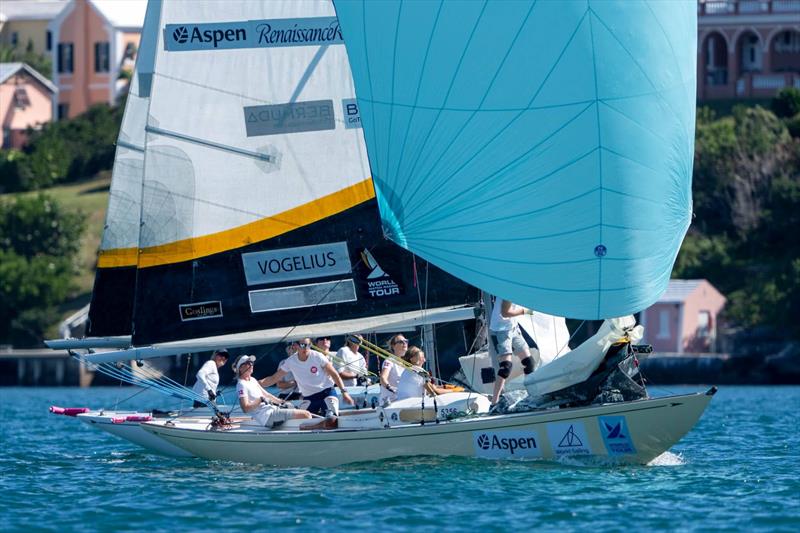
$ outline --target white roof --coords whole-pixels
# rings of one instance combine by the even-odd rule
[[[95,8],[113,27],[120,28],[136,28],[140,29],[143,25],[146,8],[147,4],[147,0],[90,0]]]
[[[68,0],[3,0],[0,4],[0,15],[4,16],[6,20],[52,20],[63,9]]]
[[[19,62],[15,62],[13,63],[0,63],[0,83],[4,82],[9,78],[20,70],[24,70],[44,85],[50,90],[55,93],[58,91],[55,85],[45,77],[27,64]]]
[[[657,303],[681,303],[701,284],[706,281],[705,279],[687,280],[671,279],[666,290],[659,299]]]

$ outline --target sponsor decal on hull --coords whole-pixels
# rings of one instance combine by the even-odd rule
[[[187,23],[166,25],[164,32],[164,49],[171,52],[210,50],[220,50],[304,46],[317,46],[343,44],[343,38],[337,17],[305,18],[262,20],[252,20],[218,23]]]
[[[600,432],[606,447],[610,456],[615,456],[633,454],[637,453],[634,445],[624,416],[599,416],[598,420]]]
[[[547,434],[554,453],[557,457],[583,455],[592,455],[589,439],[583,422],[566,422],[562,423],[551,423],[547,424]]]
[[[476,457],[500,459],[511,459],[534,458],[542,457],[542,452],[537,440],[538,436],[536,432],[532,431],[511,430],[507,431],[497,431],[473,432],[473,443]]]
[[[221,301],[208,301],[204,302],[178,305],[182,322],[188,321],[215,318],[223,317]]]

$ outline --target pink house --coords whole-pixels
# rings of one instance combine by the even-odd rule
[[[0,63],[0,120],[2,120],[2,148],[21,148],[27,140],[26,129],[34,128],[53,119],[53,108],[52,103],[57,93],[56,87],[48,80],[34,69],[23,63]]]
[[[716,351],[717,319],[726,302],[726,298],[705,279],[695,280],[678,280],[674,279],[669,282],[668,288],[657,302],[641,313],[640,322],[645,328],[645,342],[652,345],[656,352],[679,353],[704,353]]]
[[[125,71],[129,74],[132,69],[146,9],[146,0],[68,0],[59,14],[50,23],[48,27],[53,37],[54,45],[52,49],[53,59],[54,80],[59,90],[57,105],[58,118],[72,118],[84,112],[91,106],[98,103],[114,104],[119,96],[127,87]]]

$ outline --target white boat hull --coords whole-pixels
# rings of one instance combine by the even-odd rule
[[[355,462],[380,460],[394,457],[428,455],[480,457],[494,459],[539,459],[552,460],[570,456],[597,456],[616,462],[646,464],[670,448],[694,426],[704,411],[715,390],[704,393],[576,408],[461,419],[445,422],[407,425],[377,429],[314,431],[249,429],[245,430],[209,431],[198,426],[168,427],[162,422],[147,422],[142,424],[143,429],[194,455],[208,459],[283,466],[319,466],[326,467]]]

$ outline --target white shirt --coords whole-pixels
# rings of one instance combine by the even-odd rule
[[[296,353],[288,358],[282,363],[282,370],[292,373],[301,393],[305,398],[335,385],[332,378],[325,372],[325,368],[329,361],[323,354],[310,349],[309,355],[306,361],[301,361]]]
[[[262,395],[262,388],[256,379],[251,376],[248,380],[239,379],[237,383],[237,397],[245,399],[248,404],[255,402],[260,402]],[[254,419],[262,425],[266,425],[272,413],[277,407],[272,405],[260,404],[258,408],[247,413]]]
[[[198,395],[205,399],[208,398],[208,390],[216,394],[216,393],[219,382],[219,375],[217,366],[213,358],[204,363],[197,373],[196,376],[196,382],[193,387],[193,391]]]
[[[499,298],[497,298],[493,307],[489,328],[492,331],[508,331],[514,328],[517,324],[517,317],[503,317],[501,313],[502,307],[504,300]],[[512,304],[510,309],[513,309],[517,307],[516,305]]]
[[[399,365],[388,359],[382,363],[382,370],[388,368],[389,372],[387,378],[387,383],[391,386],[395,388],[398,386],[401,377],[404,373],[404,369]],[[381,400],[394,401],[396,398],[396,394],[381,386]]]
[[[425,378],[415,371],[403,371],[402,375],[397,386],[397,391],[396,400],[402,400],[407,398],[422,397],[425,393],[424,388]]]
[[[367,374],[366,362],[363,356],[359,353],[353,351],[347,346],[340,348],[333,359],[334,366],[337,372],[352,372],[359,376],[363,376]],[[357,378],[342,378],[345,386],[355,386],[357,383]]]

